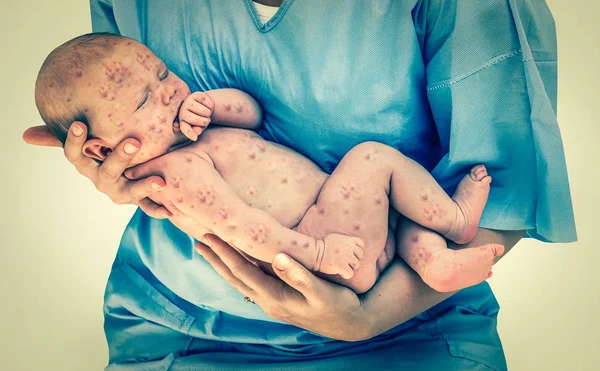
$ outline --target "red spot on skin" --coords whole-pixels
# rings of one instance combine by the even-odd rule
[[[382,203],[382,200],[378,198],[376,200],[375,198],[375,202],[378,206],[379,205]]]
[[[414,242],[418,242],[419,238],[418,235],[413,235],[412,237],[412,241]]]
[[[262,147],[259,147],[260,152],[263,153],[267,150],[266,149],[264,146],[260,146]]]
[[[192,208],[193,210],[195,207],[193,204],[189,206]]]
[[[226,111],[231,111],[231,105],[229,104],[228,104],[224,105],[225,112]]]
[[[344,199],[348,199],[350,198],[350,194],[348,193],[343,193],[343,195]]]
[[[318,214],[320,215],[324,215],[325,214],[325,210],[323,208],[319,208],[318,210]]]
[[[256,154],[254,153],[249,153],[248,156],[248,158],[252,160],[256,158]]]
[[[180,184],[178,180],[177,182],[175,182],[173,183],[173,187],[176,188],[176,189],[180,187]]]
[[[167,119],[166,117],[160,117],[160,121],[163,123],[166,123]]]
[[[108,94],[107,91],[101,91],[100,95],[101,95],[102,98],[107,98]]]
[[[427,201],[428,199],[428,195],[424,194],[425,195],[421,195],[421,200],[423,201]]]
[[[366,154],[365,157],[365,159],[369,160],[371,157],[371,155],[370,154]]]
[[[89,81],[87,84],[88,87],[91,87],[91,83]]]
[[[293,240],[292,243],[292,245],[296,246],[298,242],[295,240]]]
[[[151,124],[149,127],[149,128],[151,131],[155,131],[156,127],[156,126],[155,124]]]
[[[49,88],[53,88],[55,86],[53,84],[49,84]],[[88,85],[89,87],[89,82]]]
[[[236,108],[237,113],[241,113],[245,110],[244,109],[243,105],[239,104],[236,107]]]
[[[226,210],[222,209],[220,209],[219,212],[220,217],[225,220],[226,219],[228,218],[228,214]]]
[[[71,102],[71,98],[67,98],[66,102],[68,103]]]
[[[356,224],[358,225],[354,225],[353,229],[355,230],[353,231],[357,231],[360,230],[360,225]]]
[[[83,74],[82,75],[82,71],[77,71],[75,74],[76,78],[81,78]]]
[[[287,177],[285,177],[281,179],[281,183],[284,184],[288,183],[288,181]]]
[[[426,216],[426,218],[428,221],[432,221],[433,217],[430,215],[428,216]]]
[[[183,197],[180,197],[175,200],[179,203],[183,203]]]
[[[344,215],[348,215],[349,213],[349,211],[348,210],[344,210]]]
[[[127,42],[126,45],[126,46],[130,46],[131,44],[131,42]]]
[[[308,248],[309,247],[309,243],[307,242],[303,244],[304,249],[305,248]]]
[[[186,163],[191,163],[192,162],[192,158],[190,157],[185,157]]]

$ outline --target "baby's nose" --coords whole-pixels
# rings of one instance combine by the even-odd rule
[[[169,85],[170,86],[166,86],[163,90],[161,98],[164,105],[168,105],[170,102],[171,98],[175,95],[176,91],[176,90],[173,86]]]

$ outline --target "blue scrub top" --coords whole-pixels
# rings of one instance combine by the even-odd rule
[[[356,144],[369,140],[390,144],[428,169],[449,194],[472,165],[484,162],[493,178],[492,188],[480,227],[501,230],[527,230],[528,235],[547,242],[574,242],[576,235],[564,156],[556,115],[556,44],[554,22],[545,2],[538,0],[491,0],[472,2],[437,0],[348,0],[339,5],[319,0],[284,0],[276,15],[263,26],[250,0],[168,1],[91,0],[93,30],[119,33],[143,42],[195,91],[227,87],[239,88],[255,97],[265,110],[264,122],[258,132],[265,138],[295,149],[331,173],[343,155]],[[256,306],[243,303],[241,294],[232,288],[193,250],[193,240],[166,221],[153,220],[138,210],[126,229],[107,287],[105,302],[105,328],[112,362],[119,362],[174,358],[190,352],[240,352],[292,359],[361,352],[398,341],[411,329],[424,326],[412,335],[444,338],[457,356],[475,358],[493,368],[505,368],[495,328],[496,303],[486,283],[467,289],[410,321],[368,342],[350,343],[334,341],[272,319]],[[463,306],[489,319],[468,330],[473,317],[457,314]]]

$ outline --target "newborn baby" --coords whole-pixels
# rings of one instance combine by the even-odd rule
[[[361,293],[371,288],[397,248],[406,261],[430,286],[439,291],[452,291],[476,284],[490,276],[494,258],[503,254],[503,246],[494,244],[459,250],[449,250],[444,237],[460,244],[469,242],[474,236],[489,193],[491,179],[482,165],[473,167],[460,183],[452,200],[425,169],[393,148],[373,141],[359,144],[347,153],[330,177],[306,158],[290,149],[264,140],[253,131],[262,121],[261,108],[251,96],[237,89],[222,89],[191,93],[186,84],[144,45],[128,38],[107,34],[89,34],[73,39],[54,50],[42,65],[36,84],[36,104],[45,123],[63,143],[71,122],[80,121],[87,125],[89,137],[83,148],[84,154],[101,162],[125,138],[135,137],[143,144],[132,165],[143,164],[125,172],[131,178],[150,172],[164,177],[168,185],[157,201],[188,216],[174,221],[182,230],[199,240],[207,233],[214,234],[251,257],[270,263],[277,253],[284,252],[315,272]],[[408,242],[397,246],[388,228],[389,212],[397,212],[431,230],[412,235]],[[160,156],[159,161],[145,162]]]

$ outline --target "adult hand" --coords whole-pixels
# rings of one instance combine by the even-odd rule
[[[212,265],[214,269],[236,289],[250,298],[270,316],[308,330],[331,338],[348,341],[358,341],[373,337],[371,320],[371,316],[367,315],[363,301],[352,290],[317,277],[301,265],[284,254],[278,254],[273,261],[272,268],[277,277],[272,277],[250,262],[233,248],[214,235],[206,235],[205,240],[211,247],[199,243],[195,246],[197,251]]]
[[[152,201],[149,197],[165,188],[165,181],[158,175],[135,181],[129,180],[122,175],[132,159],[139,150],[141,144],[137,140],[129,138],[121,142],[106,158],[103,163],[99,164],[94,160],[84,155],[82,149],[87,137],[87,129],[85,125],[79,122],[74,122],[70,127],[64,147],[65,156],[76,168],[78,172],[91,180],[99,191],[107,195],[115,204],[136,204],[149,216],[157,218],[165,218],[171,216],[170,212],[164,207]],[[37,126],[27,129],[23,135],[23,139],[30,144],[46,146],[61,146],[60,141],[53,136],[48,129]]]

